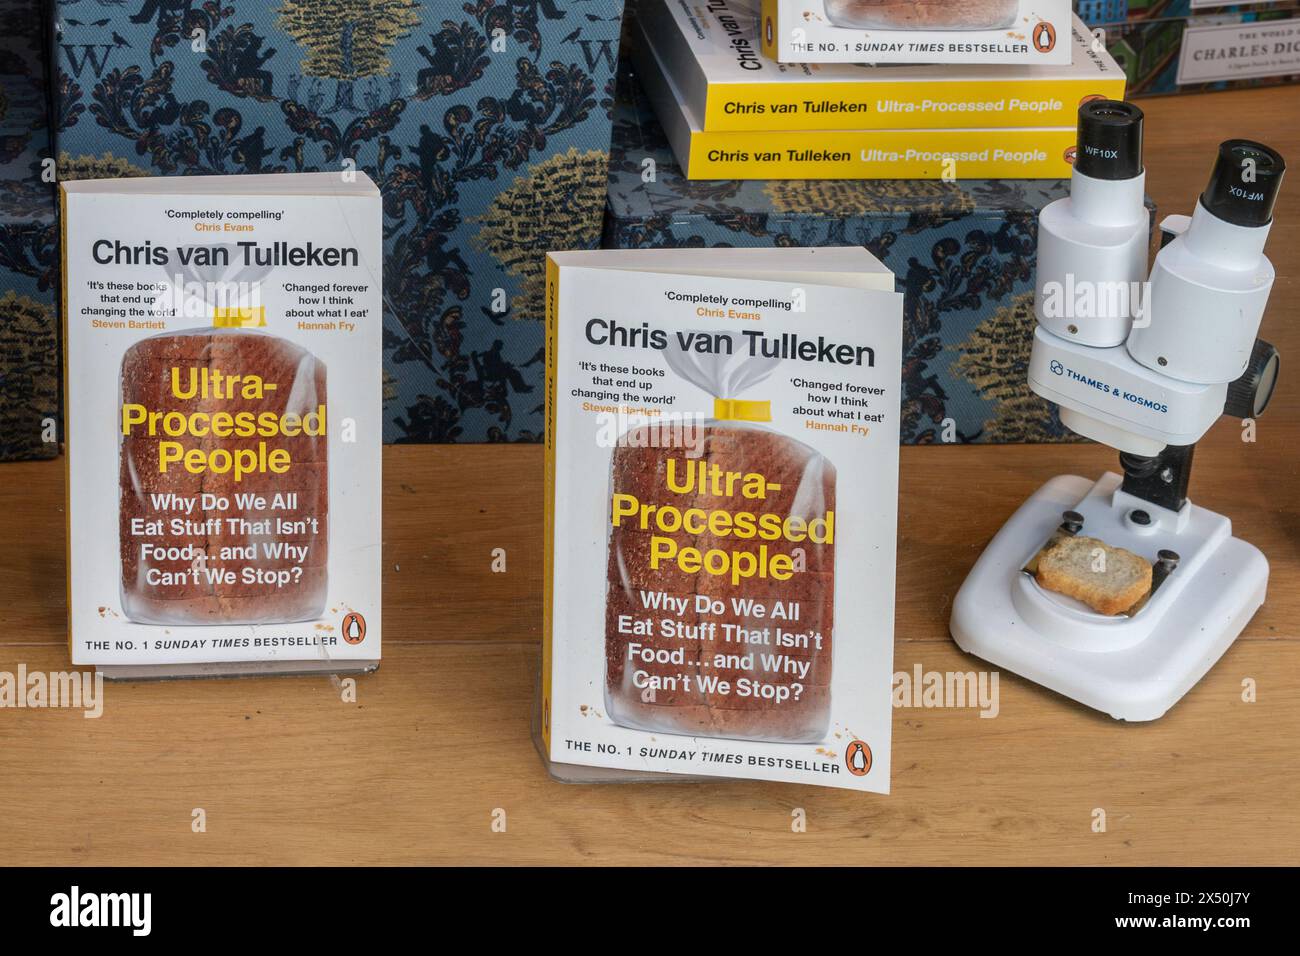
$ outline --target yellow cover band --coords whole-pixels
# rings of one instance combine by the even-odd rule
[[[850,81],[796,84],[776,80],[741,83],[720,82],[709,85],[702,119],[704,131],[780,131],[898,129],[1042,128],[1076,126],[1079,106],[1088,98],[1124,99],[1126,78],[1121,72],[1113,77],[1014,81],[998,80],[877,80],[867,83]],[[872,108],[851,113],[809,114],[808,103],[838,102],[860,103],[866,100]],[[751,110],[758,105],[764,111],[757,115]]]
[[[729,420],[733,421],[766,422],[771,422],[771,401],[752,401],[718,398],[714,398],[714,419],[722,421]]]
[[[686,143],[674,144],[690,151],[687,157],[678,153],[679,162],[685,160],[687,179],[924,179],[928,180],[1069,178],[1077,133],[1075,127],[1042,129],[922,130],[882,130],[811,132],[690,132]]]
[[[253,328],[266,326],[264,305],[253,308],[225,308],[215,307],[213,312],[212,325],[218,328]]]

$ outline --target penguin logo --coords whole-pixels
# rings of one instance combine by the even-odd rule
[[[1055,48],[1057,39],[1055,28],[1049,22],[1041,21],[1035,26],[1032,36],[1034,48],[1039,52],[1045,54],[1050,52]]]
[[[342,626],[342,634],[345,642],[351,645],[356,645],[364,642],[366,631],[366,623],[364,618],[359,612],[351,611],[344,616]]]
[[[1073,166],[1077,157],[1077,145],[1072,145],[1065,150],[1063,156],[1065,162]]]
[[[765,25],[766,43],[770,46],[774,41],[774,27],[772,17],[770,16],[765,19]]]
[[[845,754],[845,761],[848,769],[854,776],[864,776],[869,772],[872,765],[872,756],[870,748],[864,741],[854,740],[847,748]]]

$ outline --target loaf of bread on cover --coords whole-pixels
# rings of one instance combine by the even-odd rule
[[[119,517],[122,605],[127,618],[137,622],[176,625],[289,622],[318,617],[326,601],[329,515],[327,435],[284,437],[152,437],[137,428],[120,440]],[[303,348],[279,338],[248,330],[213,328],[150,337],[130,346],[122,361],[120,384],[121,404],[139,404],[152,411],[202,412],[310,414],[327,401],[325,366]],[[289,452],[291,465],[286,474],[253,473],[236,482],[232,472],[192,474],[174,463],[165,474],[159,472],[160,444],[173,439],[207,454],[215,449],[255,449],[260,441]],[[194,560],[145,560],[139,549],[143,542],[190,549],[189,554],[201,554],[209,566],[237,570],[251,565],[269,572],[286,571],[291,576],[284,587],[266,581],[218,583],[203,580],[160,586],[148,582],[151,567],[168,573],[188,570]],[[177,399],[170,380],[175,367],[187,383],[190,371],[219,370],[223,376],[257,375],[277,388],[261,399],[200,397]],[[132,535],[132,519],[169,521],[172,517],[187,517],[196,528],[210,518],[220,519],[220,530],[159,539]],[[316,518],[316,532],[255,534],[231,529],[225,518],[301,523],[302,519]],[[276,494],[296,496],[294,507],[259,512],[240,507],[235,496],[260,496],[270,503]],[[155,496],[169,493],[197,502],[191,513],[161,507]],[[303,561],[289,554],[268,558],[262,546],[286,543],[308,548]],[[220,559],[224,548],[255,546],[257,561]],[[201,511],[204,493],[230,501],[226,510]]]
[[[1060,538],[1039,556],[1036,577],[1041,586],[1080,601],[1102,614],[1115,616],[1128,610],[1149,593],[1152,585],[1152,565],[1140,556],[1124,549],[1111,547],[1096,538],[1066,535]]]
[[[829,20],[837,26],[865,29],[932,30],[980,30],[999,29],[1012,26],[1019,11],[1019,0],[826,0],[825,8]]]
[[[829,723],[835,581],[833,544],[802,543],[643,531],[625,525],[611,529],[608,557],[606,620],[606,707],[614,722],[639,729],[683,734],[795,742],[823,740]],[[612,494],[634,494],[641,502],[691,508],[819,517],[835,508],[835,469],[823,456],[797,441],[767,429],[730,423],[705,426],[702,447],[692,452],[682,448],[616,447],[612,463]],[[800,548],[803,568],[786,581],[754,577],[735,585],[727,575],[685,574],[672,563],[651,570],[650,538],[656,534],[673,539],[679,546],[731,551],[768,545],[769,553],[793,554]],[[666,491],[666,467],[671,458],[719,465],[725,471],[761,474],[782,487],[763,500],[711,496],[697,488],[686,495]],[[712,622],[713,640],[620,634],[619,620],[668,618],[687,630]],[[659,677],[682,673],[715,677],[730,684],[731,693],[705,690],[693,679],[689,690],[637,688],[632,676],[637,672]],[[682,650],[686,662],[660,665],[627,660],[629,643],[669,652]],[[792,698],[782,702],[735,693],[741,679],[788,688]],[[643,593],[662,593],[687,600],[687,612],[682,616],[644,607]],[[767,643],[727,642],[722,625],[738,626],[753,634],[768,629]],[[772,636],[778,627],[789,634],[809,634],[806,646],[778,647]],[[697,614],[696,598],[723,603],[724,613]],[[784,673],[771,673],[762,663],[775,654],[790,662]],[[797,609],[799,618],[772,616],[778,602],[786,610]],[[626,437],[629,447],[642,443],[636,432]]]

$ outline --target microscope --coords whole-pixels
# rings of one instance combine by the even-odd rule
[[[1029,498],[989,543],[955,598],[949,629],[961,649],[1118,719],[1141,722],[1162,717],[1220,658],[1265,600],[1269,566],[1259,549],[1233,536],[1230,519],[1190,502],[1188,492],[1195,445],[1221,415],[1252,420],[1266,409],[1278,376],[1279,352],[1257,336],[1275,273],[1263,252],[1286,163],[1277,151],[1240,138],[1222,143],[1208,183],[1191,216],[1171,215],[1161,222],[1161,248],[1147,276],[1150,220],[1144,204],[1143,113],[1128,102],[1097,100],[1082,105],[1070,195],[1045,207],[1040,215],[1034,337],[1027,379],[1032,390],[1059,407],[1061,422],[1075,433],[1118,449],[1121,474],[1107,473],[1095,481],[1070,475],[1053,478]],[[1109,549],[1123,549],[1138,566],[1150,562],[1149,586],[1123,611],[1107,613],[1043,585],[1039,562],[1068,535],[1098,542],[1096,571],[1101,582]]]

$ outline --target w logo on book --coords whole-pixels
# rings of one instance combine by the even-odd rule
[[[616,64],[616,44],[608,38],[593,40],[583,39],[573,35],[571,41],[580,47],[588,70],[594,70],[603,61],[613,69]]]
[[[84,69],[88,64],[95,78],[102,77],[111,53],[116,49],[116,44],[77,44],[63,43],[61,47],[73,76],[80,78]]]

